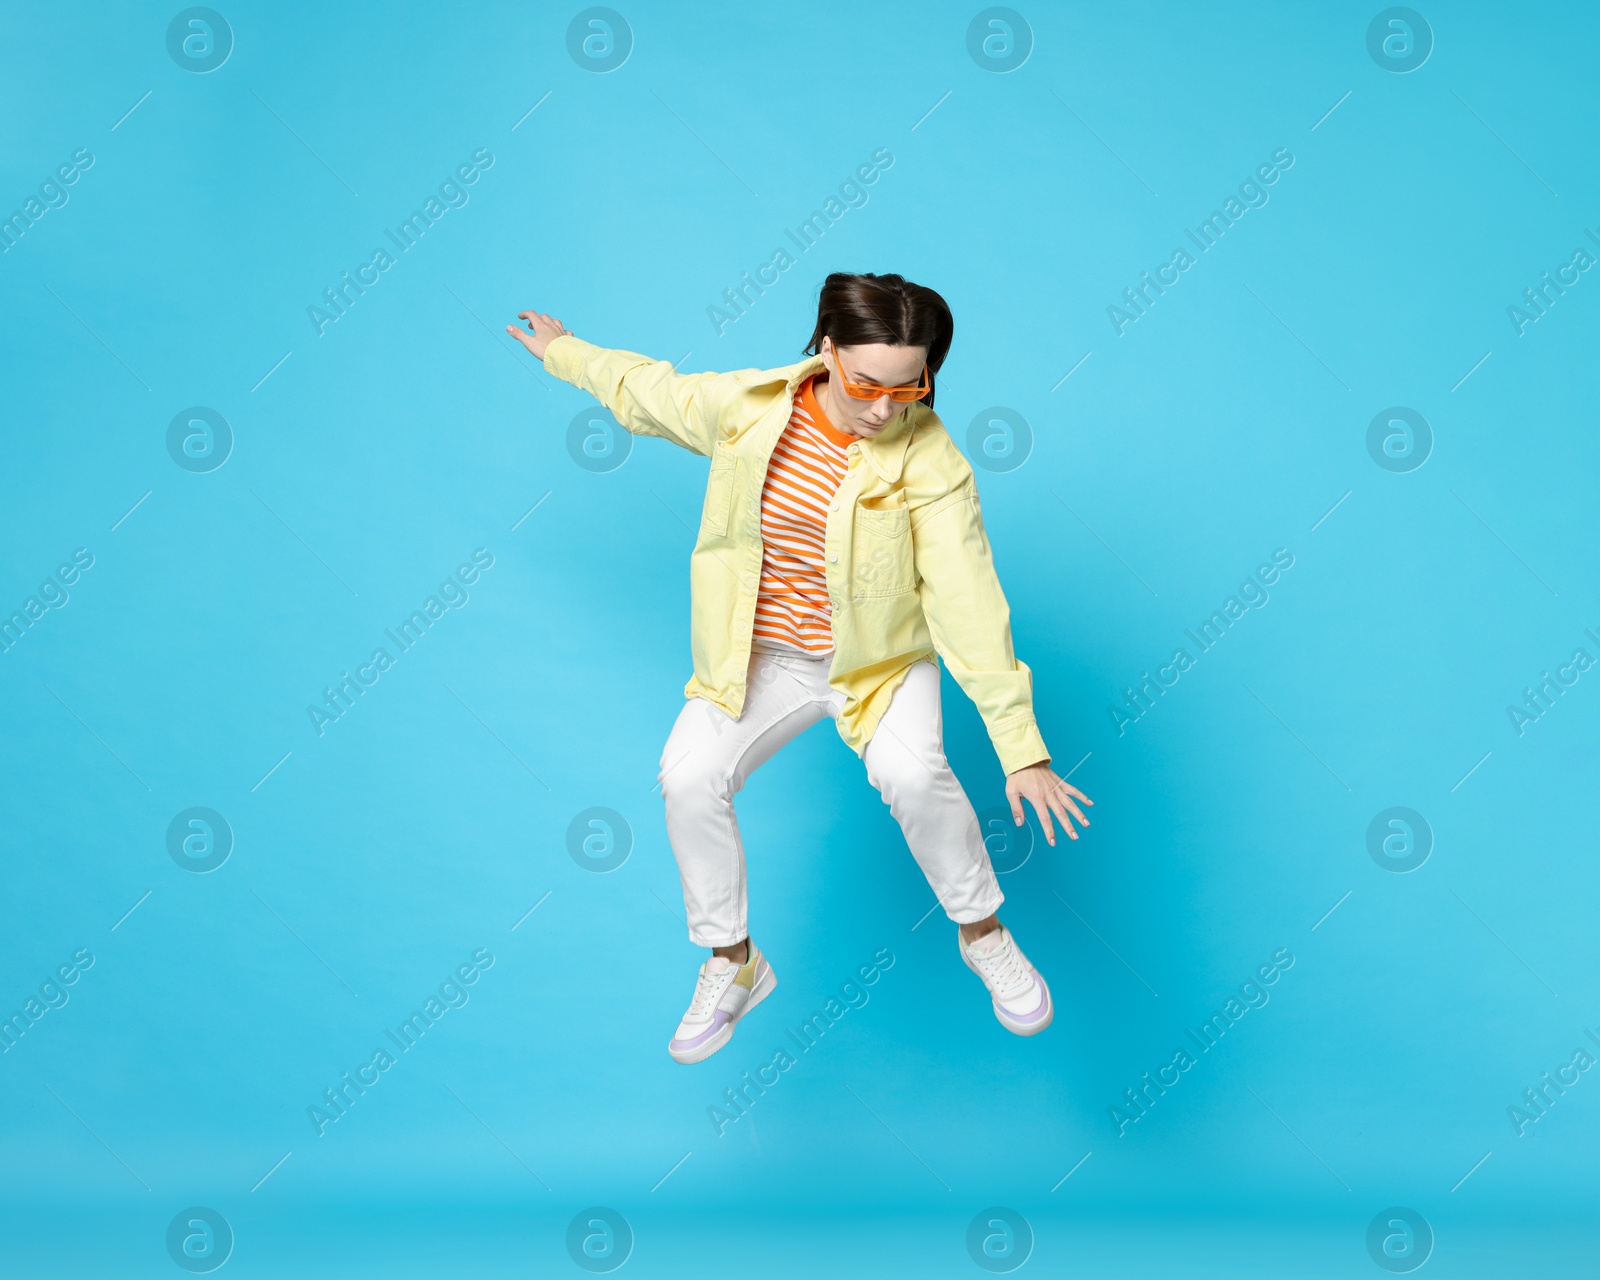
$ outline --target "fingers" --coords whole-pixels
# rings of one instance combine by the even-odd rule
[[[1062,778],[1056,777],[1051,785],[1055,789],[1060,790],[1092,806],[1093,802],[1080,790]]]
[[[1075,803],[1074,797],[1093,807],[1093,802],[1079,790],[1063,780],[1057,779],[1051,790],[1052,803],[1061,802],[1074,814],[1082,825],[1086,827],[1090,824]]]
[[[555,337],[571,334],[560,320],[546,314],[531,310],[525,310],[518,313],[518,319],[528,322],[526,331],[514,325],[507,325],[506,332],[514,337],[536,358],[543,359],[541,347],[547,346]]]
[[[1052,797],[1050,803],[1050,807],[1060,820],[1063,828],[1069,839],[1075,840],[1079,838],[1077,833],[1068,814],[1069,809],[1076,812],[1070,801],[1065,801]],[[1079,821],[1083,822],[1082,815],[1078,814]],[[1087,826],[1086,821],[1082,824]]]
[[[1053,847],[1056,842],[1054,828],[1051,817],[1050,806],[1048,802],[1041,804],[1036,796],[1028,796],[1035,808],[1046,836],[1047,842]],[[1071,830],[1070,823],[1066,823],[1067,829]]]
[[[1076,841],[1080,838],[1074,820],[1085,829],[1091,824],[1075,801],[1092,806],[1093,802],[1080,790],[1051,772],[1048,781],[1032,776],[1025,781],[1019,776],[1009,783],[1006,790],[1014,821],[1019,825],[1024,821],[1023,798],[1032,804],[1038,816],[1048,842],[1052,846],[1056,845],[1055,822],[1059,822],[1068,839]]]
[[[1074,841],[1080,838],[1072,819],[1085,828],[1091,824],[1074,801],[1075,796],[1091,803],[1083,793],[1057,777],[1053,782],[1039,787],[1038,794],[1029,794],[1051,845],[1056,844],[1051,816],[1058,820],[1067,838]]]
[[[527,320],[530,329],[536,332],[541,327],[551,329],[560,332],[566,332],[560,321],[546,314],[530,310],[526,310],[518,313],[518,319]]]
[[[1066,816],[1069,811],[1085,829],[1090,824],[1072,798],[1063,791],[1057,791],[1051,794],[1051,805],[1062,817],[1063,823],[1071,829]]]
[[[1063,779],[1059,779],[1060,786],[1077,799],[1092,806],[1094,802],[1090,799],[1080,790]]]

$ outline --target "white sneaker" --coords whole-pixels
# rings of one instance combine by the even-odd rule
[[[751,940],[746,964],[738,965],[724,956],[713,956],[701,965],[693,999],[668,1047],[669,1053],[678,1063],[691,1064],[707,1058],[728,1043],[740,1018],[775,989],[776,981],[772,968]]]
[[[1020,1035],[1033,1035],[1045,1029],[1053,1019],[1053,1005],[1047,984],[1021,951],[1009,931],[1001,925],[970,944],[962,943],[958,930],[958,942],[964,962],[983,979],[990,992],[996,1018],[1009,1030]]]

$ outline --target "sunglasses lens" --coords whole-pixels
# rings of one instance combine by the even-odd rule
[[[851,383],[847,377],[841,376],[841,381],[847,396],[860,400],[875,400],[886,393],[893,401],[904,403],[922,399],[928,394],[929,388],[926,384],[926,371],[924,376],[924,385],[886,388],[872,385]]]

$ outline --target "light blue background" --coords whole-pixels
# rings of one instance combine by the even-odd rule
[[[632,1222],[631,1275],[977,1275],[964,1234],[980,1209],[1007,1205],[1033,1224],[1032,1274],[1377,1277],[1363,1238],[1380,1209],[1412,1207],[1438,1235],[1426,1275],[1550,1275],[1591,1254],[1600,1079],[1586,1075],[1521,1137],[1506,1112],[1600,1027],[1593,906],[1598,670],[1518,737],[1505,709],[1600,629],[1595,523],[1598,276],[1587,275],[1519,338],[1505,311],[1600,226],[1592,6],[1429,7],[1436,47],[1419,71],[1392,75],[1366,53],[1373,6],[1031,6],[1032,57],[1003,76],[967,56],[972,5],[623,6],[635,46],[620,70],[594,75],[567,55],[569,9],[224,3],[236,47],[216,72],[188,73],[165,50],[173,7],[24,4],[7,15],[0,212],[14,209],[79,146],[97,161],[0,262],[6,378],[0,608],[9,614],[79,546],[96,564],[0,662],[5,868],[0,1013],[83,946],[96,964],[0,1061],[6,1270],[16,1275],[179,1275],[162,1242],[177,1210],[212,1206],[237,1234],[226,1276],[579,1274],[563,1244],[574,1213],[604,1204]],[[989,405],[1021,412],[1035,437],[1023,466],[979,475],[986,520],[1054,762],[1097,801],[1090,832],[1004,876],[1006,921],[1054,986],[1056,1025],[1034,1041],[1007,1035],[967,970],[890,816],[829,724],[812,730],[759,773],[741,799],[756,933],[782,984],[724,1052],[689,1070],[663,1052],[695,976],[654,773],[689,671],[687,568],[706,464],[655,440],[604,475],[575,464],[566,430],[587,399],[539,370],[502,332],[519,309],[550,310],[584,338],[716,370],[797,360],[829,270],[899,271],[944,293],[957,318],[938,408],[959,443]],[[433,631],[319,739],[305,709],[480,546],[496,563]],[[305,1112],[479,946],[497,962],[426,1039],[320,1138]],[[1256,208],[1120,338],[1105,311],[1278,147],[1296,159]],[[305,312],[479,146],[496,157],[469,196],[319,338]],[[1280,546],[1296,558],[1271,595],[1120,737],[1108,709]],[[1122,1137],[1109,1109],[1280,946],[1298,959],[1257,1008]],[[897,957],[870,996],[721,1137],[706,1112],[881,947]],[[894,165],[799,264],[719,337],[706,311],[880,146]],[[977,715],[946,678],[947,749],[979,809],[999,804],[1003,780]],[[167,422],[193,404],[222,412],[237,438],[224,467],[191,475],[167,455]],[[224,813],[237,845],[220,870],[192,875],[167,856],[167,824],[195,804]],[[1425,466],[1393,475],[1367,455],[1367,422],[1392,404],[1419,410],[1436,436]],[[1420,870],[1393,875],[1367,855],[1368,821],[1396,804],[1422,812],[1436,844]],[[628,862],[600,876],[567,855],[568,822],[595,804],[622,812],[634,835]]]

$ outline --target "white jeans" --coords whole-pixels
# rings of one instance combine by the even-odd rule
[[[745,707],[737,721],[705,699],[688,699],[663,750],[660,773],[669,839],[679,867],[691,942],[700,947],[732,946],[747,937],[746,865],[732,799],[756,768],[791,739],[826,716],[837,717],[844,698],[828,685],[829,658],[756,650],[752,654]],[[917,662],[896,692],[863,756],[867,774],[900,825],[909,847],[950,920],[973,923],[994,913],[1003,899],[972,805],[949,766],[943,750],[939,670],[930,662]]]

